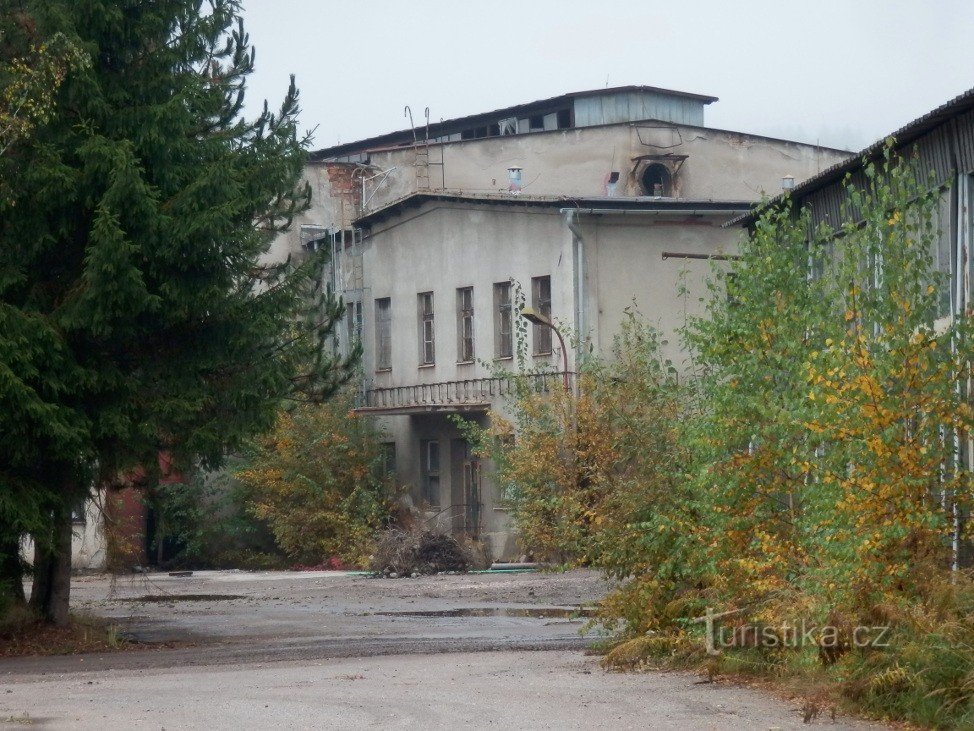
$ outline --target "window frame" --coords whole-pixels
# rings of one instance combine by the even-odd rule
[[[433,439],[420,440],[420,448],[422,487],[423,492],[422,497],[431,507],[438,507],[441,500],[440,496],[442,467],[442,452],[440,446],[440,440]],[[435,451],[436,458],[434,466],[431,456]]]
[[[434,293],[430,291],[417,293],[419,352],[419,363],[421,367],[435,365],[435,312]]]
[[[532,277],[531,281],[532,295],[532,307],[537,313],[550,320],[551,316],[551,275],[544,275],[537,277]],[[551,328],[542,325],[532,324],[532,347],[533,355],[538,356],[552,355],[553,350],[553,334]],[[547,290],[545,297],[542,289],[545,284]]]
[[[495,338],[494,357],[498,360],[513,358],[514,346],[513,319],[513,285],[509,280],[504,282],[497,282],[493,284],[494,304],[494,324]]]
[[[374,307],[375,337],[375,372],[388,372],[392,370],[392,316],[391,297],[375,298]]]
[[[457,364],[473,363],[475,359],[475,343],[474,334],[475,330],[474,319],[475,310],[474,305],[474,286],[458,287],[456,291],[457,327]]]

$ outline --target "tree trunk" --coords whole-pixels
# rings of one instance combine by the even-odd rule
[[[35,536],[35,549],[34,576],[30,601],[30,608],[46,621],[58,626],[65,626],[69,620],[69,603],[70,593],[72,529],[70,511],[57,511],[53,517],[50,536]]]
[[[0,560],[0,608],[5,604],[15,607],[21,607],[26,604],[26,600],[23,587],[23,568],[20,558],[20,542],[17,536],[5,533],[0,529]]]

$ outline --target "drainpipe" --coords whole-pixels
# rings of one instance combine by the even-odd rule
[[[576,354],[576,369],[586,336],[585,325],[585,280],[584,276],[585,254],[585,240],[576,222],[576,208],[565,208],[560,211],[565,215],[565,222],[572,235],[572,251],[574,259],[574,269],[575,327],[578,338],[578,350]]]

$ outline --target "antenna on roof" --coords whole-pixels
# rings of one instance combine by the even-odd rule
[[[605,84],[605,88],[608,88],[609,86],[609,74],[607,74]]]

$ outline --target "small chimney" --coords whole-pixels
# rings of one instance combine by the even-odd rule
[[[787,175],[781,178],[781,187],[783,191],[787,192],[792,190],[795,186],[795,177],[791,175]]]
[[[509,181],[509,186],[508,191],[513,194],[516,195],[520,193],[522,189],[522,167],[514,166],[507,168],[507,172]]]

